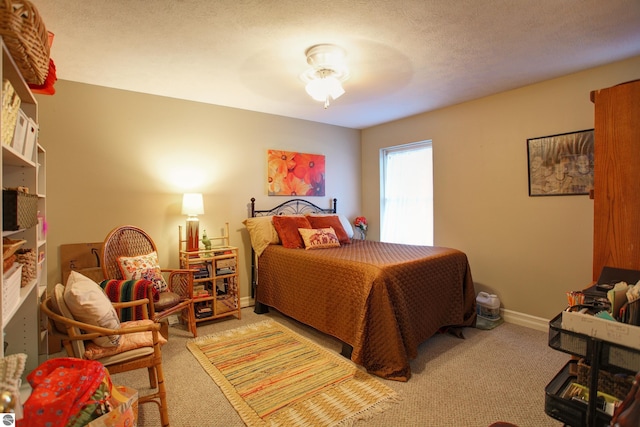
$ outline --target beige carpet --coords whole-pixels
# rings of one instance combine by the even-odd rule
[[[379,379],[398,393],[401,400],[370,419],[356,422],[355,427],[427,426],[485,427],[498,420],[507,421],[522,427],[557,427],[563,425],[544,413],[544,387],[569,359],[567,355],[548,348],[547,333],[505,323],[492,330],[464,329],[465,340],[447,334],[434,336],[420,346],[418,358],[411,363],[413,377],[405,383]],[[204,373],[201,366],[185,346],[192,336],[181,327],[171,327],[169,343],[164,347],[163,353],[171,427],[241,427],[245,424],[216,384]],[[232,318],[198,325],[199,337],[272,318],[337,355],[342,347],[338,341],[285,317],[274,311],[266,315],[256,315],[251,307],[242,310],[242,321]],[[149,385],[145,370],[115,375],[114,382],[137,388],[142,394]],[[139,427],[157,427],[159,423],[158,409],[151,405],[141,405],[140,410]]]

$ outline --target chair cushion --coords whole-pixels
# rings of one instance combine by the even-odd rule
[[[144,279],[152,281],[159,292],[165,292],[168,287],[160,268],[157,254],[155,251],[148,254],[130,257],[118,257],[118,265],[124,278],[128,280],[135,280]]]
[[[110,364],[117,361],[123,361],[132,358],[136,358],[145,354],[149,354],[149,350],[143,350],[128,354],[127,353],[141,349],[152,349],[153,345],[153,336],[151,331],[146,332],[141,332],[120,335],[120,341],[117,347],[102,347],[91,343],[87,343],[84,357],[91,360],[99,360],[103,362],[102,358],[112,357]],[[137,321],[123,322],[121,326],[123,329],[154,324],[154,321],[147,319]],[[159,342],[162,346],[167,342],[167,341],[158,331]]]
[[[71,271],[67,281],[64,293],[64,300],[69,310],[75,319],[81,322],[87,323],[91,325],[114,329],[120,329],[120,322],[114,309],[112,304],[100,286],[92,280],[75,271]],[[105,347],[114,347],[118,345],[120,337],[119,335],[111,335],[97,338],[92,341],[97,345]]]
[[[175,293],[166,291],[168,292],[163,292],[159,293],[159,297],[157,302],[154,302],[154,310],[157,312],[161,312],[169,308],[173,307],[181,301],[181,299],[179,295]]]

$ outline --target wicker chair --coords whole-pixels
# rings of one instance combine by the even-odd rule
[[[115,374],[144,368],[148,370],[150,387],[156,391],[139,398],[139,403],[156,403],[159,408],[162,427],[169,427],[168,407],[166,397],[166,389],[162,364],[161,342],[167,342],[160,336],[160,325],[156,322],[149,322],[145,324],[124,321],[119,329],[104,328],[75,320],[64,300],[64,285],[57,284],[52,295],[41,302],[41,312],[47,316],[49,324],[49,330],[52,335],[60,339],[68,356],[83,359],[87,358],[85,342],[100,337],[118,335],[122,336],[129,334],[151,333],[152,340],[141,347],[129,350],[122,350],[115,354],[94,359],[103,364],[111,374]],[[149,299],[140,299],[124,303],[113,303],[114,308],[134,307],[140,305],[144,306],[143,310],[148,320]]]
[[[174,314],[182,314],[182,318],[186,321],[189,331],[196,337],[197,333],[193,301],[193,271],[186,269],[162,269],[162,273],[168,273],[167,290],[159,293],[159,299],[154,302],[152,286],[148,291],[148,297],[151,307],[151,318],[156,321],[160,321]],[[118,257],[135,257],[149,254],[157,251],[156,245],[148,234],[138,227],[127,225],[117,227],[108,234],[104,241],[102,249],[102,268],[105,279],[126,280],[120,268]]]

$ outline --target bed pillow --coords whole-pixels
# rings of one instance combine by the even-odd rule
[[[304,243],[298,230],[301,228],[308,229],[312,229],[311,225],[306,217],[301,215],[278,215],[272,217],[273,224],[284,247],[289,248],[305,248]]]
[[[71,271],[64,290],[64,301],[74,319],[91,325],[114,329],[120,329],[120,322],[111,302],[98,284],[92,280],[75,271]],[[106,347],[113,347],[117,346],[120,340],[120,335],[108,335],[110,336],[94,338],[93,342],[99,346]]]
[[[280,244],[281,242],[277,232],[272,221],[273,216],[262,216],[260,217],[254,217],[245,219],[243,222],[249,233],[251,244],[256,254],[260,256],[266,247],[271,244]]]
[[[168,286],[163,276],[159,265],[157,253],[155,251],[148,254],[131,257],[118,257],[118,265],[122,274],[126,280],[138,280],[143,279],[148,280],[154,283],[154,287],[160,292],[164,292],[168,290]]]
[[[303,240],[306,250],[336,247],[341,246],[333,228],[329,227],[327,228],[323,228],[309,229],[301,228],[298,230]]]
[[[346,244],[350,243],[350,239],[343,227],[341,221],[337,215],[333,215],[319,216],[309,215],[307,217],[313,229],[318,229],[331,227],[335,232],[335,234],[338,238],[340,244]]]
[[[328,217],[337,216],[339,220],[349,239],[353,238],[354,234],[354,231],[352,226],[348,219],[344,215],[340,214],[323,214],[317,213],[315,214],[308,214],[307,217]]]

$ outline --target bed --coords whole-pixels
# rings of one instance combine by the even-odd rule
[[[328,210],[301,199],[293,199],[267,210],[257,210],[252,197],[250,218],[245,221],[252,243],[252,283],[257,313],[264,313],[271,307],[286,315],[340,340],[344,344],[342,353],[371,373],[390,380],[407,381],[411,377],[410,360],[416,358],[418,346],[436,333],[450,327],[474,326],[476,319],[475,293],[469,264],[465,253],[451,248],[393,244],[367,240],[350,239],[335,246],[311,250],[286,248],[284,240],[278,242],[278,232],[273,225],[284,217],[329,217],[334,222],[338,217],[348,230],[344,217],[336,215],[336,199]],[[256,243],[256,223],[271,235]]]

